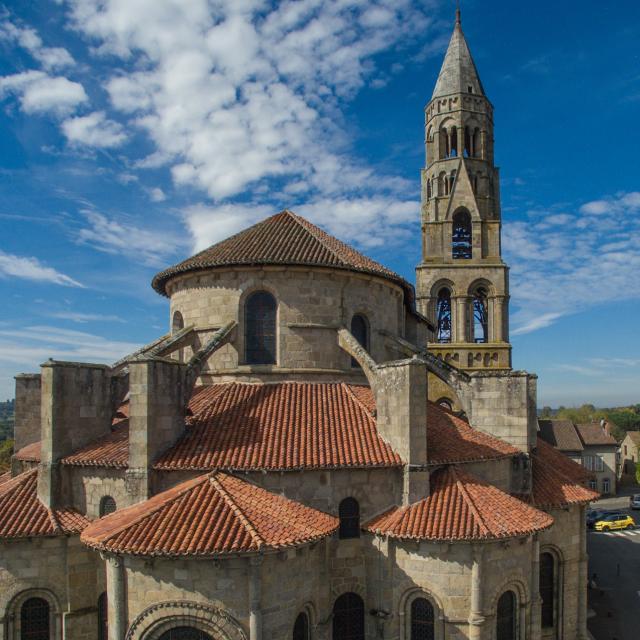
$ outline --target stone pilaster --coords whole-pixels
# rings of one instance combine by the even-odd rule
[[[108,602],[108,622],[109,636],[108,640],[123,640],[125,635],[127,626],[126,587],[125,568],[123,559],[118,556],[108,556],[106,559],[106,571]]]
[[[262,581],[262,570],[263,556],[255,556],[250,558],[249,565],[249,640],[262,640],[262,614],[261,603]]]
[[[471,602],[469,618],[469,640],[480,640],[482,637],[485,620],[483,613],[483,599],[482,601],[484,562],[484,548],[480,546],[473,547],[473,560],[471,576]]]

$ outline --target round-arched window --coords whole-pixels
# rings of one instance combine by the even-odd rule
[[[355,593],[345,593],[338,597],[335,602],[333,607],[332,640],[364,640],[364,603],[361,597]]]
[[[356,538],[360,536],[360,514],[358,501],[352,497],[347,497],[340,502],[339,507],[339,539]]]
[[[159,640],[213,640],[212,636],[205,632],[193,627],[185,626],[178,626],[180,627],[175,627],[166,631],[160,636]]]
[[[277,304],[275,298],[269,293],[265,291],[257,291],[249,296],[245,305],[245,355],[247,364],[276,364],[276,326]]]
[[[301,612],[297,617],[294,624],[293,633],[293,640],[309,640],[309,620],[308,616],[306,612]]]
[[[514,592],[509,590],[503,593],[498,601],[496,623],[496,640],[516,640],[516,596]]]
[[[434,608],[431,602],[424,598],[416,598],[411,604],[411,640],[434,640]]]
[[[351,333],[358,342],[365,350],[369,350],[369,330],[367,318],[362,314],[356,314],[352,317],[351,324]],[[359,366],[356,360],[352,357],[352,367],[356,367]]]
[[[468,211],[464,210],[460,210],[454,214],[453,218],[452,233],[452,258],[457,259],[472,259],[472,226],[471,217]]]
[[[99,516],[102,517],[112,513],[116,511],[117,507],[116,503],[113,497],[107,495],[103,497],[100,501],[99,510]]]
[[[436,313],[437,315],[437,341],[440,343],[450,343],[452,339],[452,324],[451,301],[451,291],[446,287],[444,287],[438,292]]]
[[[50,606],[46,599],[38,597],[33,597],[26,600],[22,605],[20,612],[20,640],[49,640],[50,636]]]

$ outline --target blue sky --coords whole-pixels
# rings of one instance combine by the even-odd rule
[[[423,107],[430,97],[452,27],[454,3],[435,0],[301,0],[273,4],[259,0],[48,0],[0,2],[0,287],[4,307],[0,322],[0,397],[13,397],[13,374],[33,370],[48,357],[111,362],[168,329],[168,303],[148,286],[156,271],[280,209],[291,208],[412,280],[419,253],[419,174],[423,161]],[[539,404],[570,405],[590,401],[600,405],[640,402],[640,244],[640,172],[638,168],[640,97],[640,2],[523,2],[464,0],[463,26],[487,93],[495,107],[496,159],[501,168],[504,255],[511,267],[511,325],[515,367],[539,373]]]

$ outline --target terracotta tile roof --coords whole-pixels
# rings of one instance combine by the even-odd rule
[[[572,421],[568,420],[546,419],[538,419],[539,432],[539,436],[545,441],[556,448],[561,451],[583,451],[583,445]]]
[[[157,556],[212,556],[280,549],[305,544],[332,534],[338,527],[337,518],[295,502],[222,472],[214,472],[185,482],[144,502],[118,511],[91,524],[82,535],[83,542],[92,547],[113,552]]]
[[[211,470],[215,468],[242,470],[256,469],[277,470],[347,467],[385,467],[401,465],[401,459],[377,433],[374,419],[347,384],[286,382],[274,384],[250,383],[223,383],[200,389],[189,405],[193,414],[188,420],[189,427],[179,442],[157,460],[153,468],[164,470]]]
[[[533,488],[531,497],[525,499],[540,508],[564,507],[574,504],[585,504],[598,498],[598,493],[584,486],[592,476],[588,471],[546,442],[538,437],[537,447],[532,453],[532,462]]]
[[[41,458],[41,441],[38,441],[26,446],[15,452],[13,457],[18,460],[25,462],[40,462]]]
[[[434,403],[429,402],[427,418],[427,451],[428,463],[432,465],[500,459],[518,454],[519,450],[506,442],[500,439],[472,428],[466,421],[456,416],[446,409]]]
[[[577,424],[576,428],[584,445],[606,445],[617,446],[617,441],[611,436],[606,433],[598,423],[591,423],[589,424]]]
[[[396,538],[421,540],[468,541],[510,538],[524,536],[550,527],[553,523],[553,518],[547,514],[534,508],[463,471],[454,465],[435,471],[430,478],[430,496],[406,507],[396,507],[372,520],[364,526],[366,530]]]
[[[7,539],[43,536],[52,536],[79,533],[90,523],[87,519],[73,509],[49,509],[37,498],[37,469],[24,472],[0,486],[0,539]]]
[[[12,478],[11,471],[7,471],[7,472],[1,474],[0,477],[0,485],[1,485],[7,482]]]
[[[285,210],[262,221],[157,274],[152,281],[152,287],[161,294],[166,295],[166,285],[171,278],[179,274],[206,269],[234,265],[296,265],[326,267],[373,274],[387,278],[402,286],[409,302],[414,303],[414,287],[397,274],[364,255],[292,212]]]
[[[129,430],[128,419],[122,419],[117,422],[116,428],[109,434],[78,450],[72,454],[61,459],[61,464],[75,466],[92,466],[112,468],[126,468],[128,464]]]

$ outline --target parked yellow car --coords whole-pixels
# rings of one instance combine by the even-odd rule
[[[610,513],[605,515],[595,523],[594,527],[596,531],[609,531],[623,529],[627,529],[635,527],[635,522],[632,517],[624,513]]]

